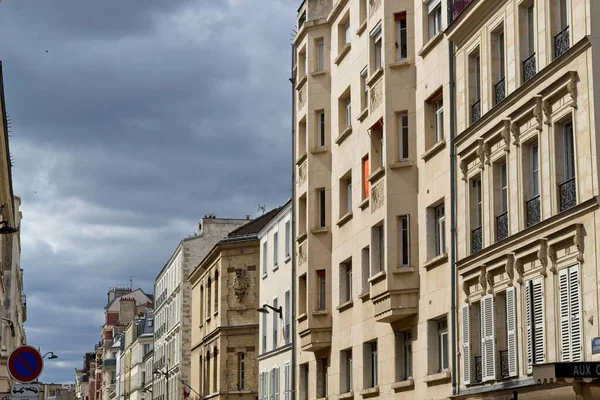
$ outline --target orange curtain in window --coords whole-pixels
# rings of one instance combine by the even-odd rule
[[[362,172],[362,181],[363,195],[363,199],[365,199],[369,197],[369,180],[368,182],[369,174],[369,161],[368,157],[367,157],[363,159]]]

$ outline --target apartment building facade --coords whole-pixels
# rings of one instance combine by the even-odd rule
[[[257,235],[260,242],[259,307],[259,354],[258,358],[259,384],[258,400],[268,400],[270,395],[288,399],[290,395],[293,369],[291,365],[292,341],[291,331],[292,317],[292,254],[293,250],[291,216],[291,199],[280,210],[277,214]]]
[[[441,26],[443,4],[439,1],[306,0],[298,11],[298,30],[295,40],[295,139],[296,183],[295,193],[297,272],[297,399],[302,400],[332,396],[342,399],[375,397],[396,398],[446,398],[451,392],[451,333],[450,227],[445,220],[450,194],[448,113],[444,114],[444,99],[448,97],[448,47]]]
[[[596,73],[599,60],[595,40],[597,30],[593,23],[600,19],[600,4],[592,0],[523,1],[475,1],[466,8],[459,7],[449,14],[447,38],[453,42],[456,70],[456,137],[457,243],[459,362],[459,398],[496,398],[518,392],[519,399],[538,398],[599,398],[600,390],[592,381],[596,376],[595,367],[588,363],[600,361],[593,344],[599,334],[597,254],[600,243],[596,235],[598,214],[598,153],[595,92],[600,90]]]
[[[247,219],[231,219],[217,218],[213,215],[208,215],[203,218],[195,235],[181,241],[168,262],[157,276],[155,282],[156,304],[155,308],[154,349],[154,369],[159,369],[165,373],[157,375],[154,380],[153,399],[162,399],[168,396],[169,400],[177,400],[182,399],[183,393],[181,381],[188,383],[190,379],[190,365],[191,303],[191,286],[187,278],[192,271],[215,244],[233,230],[240,226],[249,222]],[[167,374],[169,381],[167,385]]]

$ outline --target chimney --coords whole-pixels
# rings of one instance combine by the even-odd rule
[[[132,321],[135,316],[136,306],[136,300],[132,297],[122,297],[119,301],[120,308],[119,311],[119,321],[124,323],[128,323]]]
[[[246,220],[250,220],[250,215],[245,215],[246,219]]]

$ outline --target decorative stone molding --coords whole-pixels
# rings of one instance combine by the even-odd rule
[[[381,6],[382,0],[369,0],[369,16],[372,16],[379,8]]]
[[[486,273],[486,268],[485,266],[481,266],[480,268],[479,283],[480,284],[483,291],[486,292],[487,288]]]
[[[505,268],[505,272],[506,272],[509,278],[509,282],[508,284],[509,286],[513,286],[514,272],[514,266],[515,258],[513,254],[508,254],[507,257]]]
[[[378,108],[382,104],[383,100],[383,79],[381,79],[371,88],[369,97],[370,111],[372,112]]]
[[[542,131],[543,125],[543,114],[542,107],[543,109],[542,100],[542,96],[537,95],[539,96],[535,96],[535,99],[536,103],[533,110],[533,115],[536,121],[537,126],[536,127],[537,131]]]
[[[519,146],[520,144],[519,138],[520,134],[520,129],[518,124],[514,122],[512,122],[510,126],[510,130],[513,136],[515,146]]]
[[[301,89],[298,94],[298,111],[302,109],[304,106],[306,102],[306,85],[304,85]]]
[[[552,122],[551,118],[552,116],[552,105],[550,101],[548,100],[544,100],[546,101],[543,101],[542,109],[545,117],[545,123],[546,125],[551,126]]]
[[[523,266],[522,259],[516,259],[514,265],[514,267],[518,274],[517,282],[522,285],[523,283],[523,279],[524,271]]]
[[[465,295],[465,303],[469,304],[470,300],[469,301],[470,291],[470,287],[467,281],[463,281],[462,285],[462,289]]]
[[[548,251],[547,250],[548,247],[546,239],[540,239],[540,247],[537,253],[537,257],[541,264],[541,275],[547,278]]]
[[[236,268],[234,272],[235,273],[233,281],[233,285],[236,297],[239,302],[243,303],[247,298],[250,286],[250,280],[247,269],[242,268]]]
[[[492,271],[488,271],[486,274],[487,289],[487,293],[489,294],[493,294],[493,290],[494,282],[493,275]]]
[[[508,118],[503,121],[503,127],[501,131],[501,135],[503,140],[505,144],[504,147],[504,151],[508,153],[509,151],[510,153],[510,138],[511,122]]]
[[[570,74],[570,80],[568,84],[567,85],[567,89],[570,96],[571,97],[571,101],[570,105],[572,108],[577,109],[577,85],[576,78],[577,80],[577,75],[576,71],[571,71]]]
[[[553,274],[557,275],[556,260],[557,256],[555,247],[553,245],[549,245],[551,246],[548,246],[548,259],[549,259],[551,263],[550,270]]]
[[[484,139],[480,138],[479,137],[478,142],[477,155],[481,164],[479,166],[482,171],[484,169],[485,161],[485,144]]]
[[[584,260],[583,256],[584,248],[584,236],[583,225],[581,224],[577,224],[574,239],[574,244],[576,247],[578,252],[577,261],[581,262],[582,264]]]
[[[490,142],[485,142],[483,147],[484,151],[485,159],[486,159],[485,164],[490,165],[491,165],[491,147],[489,143]]]
[[[372,188],[371,193],[371,211],[373,212],[377,210],[383,206],[384,198],[384,190],[383,181],[378,184]]]
[[[463,181],[467,181],[468,165],[467,161],[465,159],[461,159],[460,163],[459,165],[462,172],[462,179]]]

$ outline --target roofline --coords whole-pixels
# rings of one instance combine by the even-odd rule
[[[274,226],[278,224],[279,223],[279,219],[282,215],[288,213],[286,212],[291,212],[291,208],[292,200],[290,199],[283,205],[282,205],[280,209],[264,228],[259,231],[257,235],[259,239],[268,231]]]
[[[300,12],[301,8],[303,7],[306,2],[306,0],[303,0],[298,9],[297,12]]]
[[[10,197],[10,202],[13,203],[10,208],[10,212],[12,216],[12,221],[14,224],[15,218],[14,209],[14,198],[12,176],[12,167],[10,159],[10,152],[9,143],[8,128],[6,112],[6,98],[4,89],[3,66],[2,61],[0,61],[0,92],[2,107],[1,111],[2,113],[4,134],[6,155],[8,176],[9,184]]]
[[[174,258],[176,254],[182,247],[184,241],[180,240],[179,242],[168,261],[163,267],[158,274],[155,279],[155,285],[153,286],[156,286],[157,281],[161,278],[166,269],[170,264]]]

